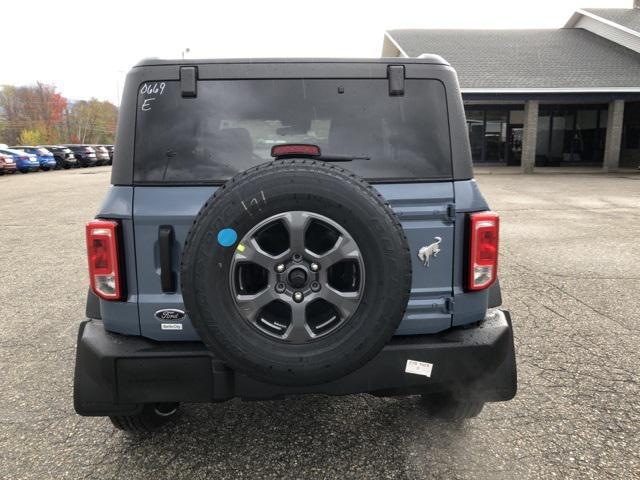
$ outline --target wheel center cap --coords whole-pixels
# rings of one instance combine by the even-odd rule
[[[306,284],[307,280],[307,274],[304,269],[300,268],[296,268],[291,270],[288,276],[288,280],[290,285],[294,288],[301,288]]]

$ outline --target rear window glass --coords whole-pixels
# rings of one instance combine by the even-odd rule
[[[351,156],[359,158],[339,165],[371,181],[402,179],[414,180],[450,178],[452,174],[447,111],[444,86],[439,81],[407,79],[404,96],[389,96],[387,79],[280,79],[276,80],[224,80],[198,81],[198,98],[182,98],[179,81],[144,83],[139,90],[137,115],[134,178],[136,182],[188,183],[192,182],[219,183],[246,169],[271,160],[270,151],[274,145],[286,143],[308,143],[318,145],[324,155]]]

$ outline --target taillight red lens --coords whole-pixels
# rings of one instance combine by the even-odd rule
[[[311,156],[316,157],[321,155],[320,149],[317,145],[309,144],[282,144],[271,147],[271,156],[276,158],[280,157],[297,156]]]
[[[499,236],[499,216],[494,212],[478,212],[470,215],[470,226],[469,273],[467,289],[472,290],[481,290],[490,286],[495,280],[497,276]]]
[[[86,235],[90,281],[91,287],[95,294],[106,300],[120,300],[122,295],[122,284],[120,276],[118,244],[119,225],[116,221],[95,219],[86,225]]]

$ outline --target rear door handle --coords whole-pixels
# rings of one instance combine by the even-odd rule
[[[159,242],[161,291],[165,293],[174,293],[176,290],[176,286],[175,275],[172,268],[172,254],[174,239],[174,233],[172,225],[163,225],[159,227],[158,238]]]

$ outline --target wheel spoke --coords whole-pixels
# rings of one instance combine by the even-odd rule
[[[309,254],[322,264],[325,269],[342,260],[357,259],[361,256],[357,245],[351,237],[340,236],[331,250],[322,255],[318,255],[311,252],[306,252]]]
[[[356,310],[358,306],[360,298],[359,292],[345,292],[339,291],[327,284],[325,284],[319,296],[337,308],[343,320],[351,316]]]
[[[305,211],[291,211],[280,213],[262,221],[244,235],[233,255],[231,275],[245,275],[237,266],[244,262],[260,266],[268,271],[267,287],[255,294],[243,294],[244,277],[239,284],[235,277],[231,277],[231,287],[240,315],[256,329],[292,344],[303,344],[329,334],[356,312],[362,298],[362,288],[364,284],[364,268],[362,255],[355,241],[347,231],[334,221],[316,213]],[[334,309],[330,319],[307,319],[306,308],[317,300],[322,300]],[[338,236],[333,246],[326,253],[318,254],[307,248],[304,235],[314,221],[314,235],[313,244],[321,245]],[[260,245],[277,247],[274,242],[286,242],[281,231],[277,233],[268,230],[274,222],[279,222],[278,228],[285,227],[290,247],[277,255],[268,254]],[[340,277],[340,282],[334,285],[333,265],[346,260],[354,264],[354,269],[350,268],[335,270]],[[288,305],[291,313],[290,318],[286,312],[270,304],[275,301]],[[345,282],[360,287],[357,292],[342,291],[349,288],[340,286]],[[298,268],[307,271],[303,282],[298,272],[294,273]],[[265,311],[264,320],[257,317],[266,306],[270,314]],[[315,233],[315,222],[321,225]],[[324,237],[325,231],[330,237]]]
[[[263,291],[250,295],[236,295],[236,299],[238,307],[244,316],[254,321],[258,311],[271,302],[279,298],[277,294],[269,284]]]
[[[290,245],[290,251],[296,253],[301,253],[305,251],[305,234],[307,226],[310,217],[304,212],[298,211],[291,211],[293,212],[288,212],[282,217],[289,233]]]
[[[310,339],[311,335],[307,329],[306,322],[306,307],[305,303],[295,303],[291,305],[291,323],[284,337],[284,339],[294,343],[303,343]]]
[[[248,245],[244,245],[244,250],[241,252],[240,250],[236,250],[235,257],[236,262],[248,262],[255,263],[266,269],[271,273],[277,263],[279,263],[284,255],[274,256],[271,255],[262,250],[255,239],[256,238],[251,238]]]

